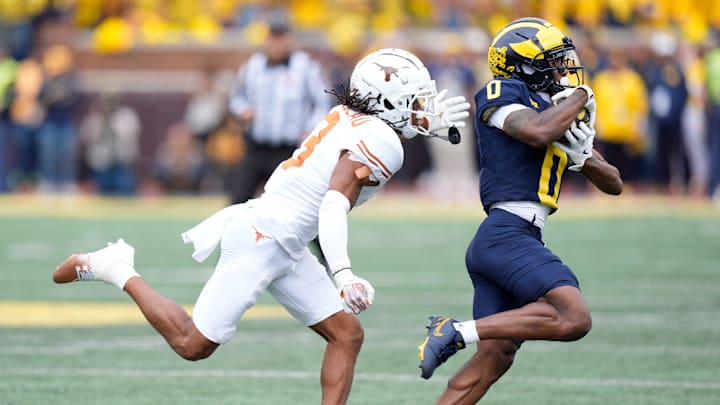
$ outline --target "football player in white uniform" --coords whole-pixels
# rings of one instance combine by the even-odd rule
[[[178,304],[162,296],[140,277],[134,268],[134,249],[121,239],[105,248],[86,254],[73,254],[52,274],[55,282],[98,280],[113,284],[127,292],[135,301],[149,322],[179,355],[189,360],[206,358],[235,334],[237,322],[246,310],[254,305],[259,295],[266,290],[296,318],[324,338],[327,344],[321,371],[322,404],[345,403],[350,392],[356,359],[363,340],[363,330],[356,315],[373,304],[374,290],[369,282],[353,274],[347,251],[347,215],[350,210],[368,200],[401,168],[404,159],[401,137],[410,138],[418,134],[430,137],[440,136],[437,131],[464,125],[470,105],[460,96],[444,99],[445,91],[438,93],[428,71],[417,57],[401,49],[383,49],[368,55],[355,66],[348,85],[333,93],[339,102],[289,159],[279,165],[270,178],[261,197],[223,209],[182,235],[184,242],[194,244],[193,258],[202,263],[220,243],[221,253],[214,272],[198,297],[192,317]],[[330,276],[306,246],[317,235],[327,260]]]

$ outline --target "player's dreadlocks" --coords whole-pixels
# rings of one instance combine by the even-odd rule
[[[349,79],[344,83],[339,84],[339,92],[337,88],[329,90],[325,90],[325,92],[334,96],[338,103],[346,106],[355,111],[369,115],[376,115],[383,110],[373,107],[378,103],[378,99],[367,96],[361,97],[357,89],[353,89],[351,88]]]

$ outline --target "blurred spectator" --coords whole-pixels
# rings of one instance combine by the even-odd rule
[[[17,64],[13,58],[6,54],[4,44],[0,43],[0,193],[8,191],[8,185],[7,181],[9,166],[8,160],[10,157],[9,149],[12,135],[12,125],[10,119],[9,111],[11,100],[12,87],[14,82],[17,68]]]
[[[469,2],[462,0],[435,0],[433,6],[435,11],[431,14],[435,24],[438,26],[446,27],[452,29],[456,29],[470,25],[473,21],[474,13],[468,12],[470,7]]]
[[[605,69],[599,71],[591,84],[595,92],[597,103],[597,140],[598,148],[607,160],[619,169],[626,184],[634,184],[639,180],[641,157],[646,148],[647,114],[647,93],[642,77],[635,71],[628,66],[624,49],[613,48],[609,52],[609,66]]]
[[[298,45],[311,48],[315,61],[321,55],[322,71],[342,80],[351,69],[358,52],[385,39],[388,46],[407,46],[421,52],[432,52],[447,32],[459,33],[475,60],[472,64],[479,82],[487,72],[479,40],[470,36],[471,32],[496,31],[512,19],[524,15],[539,15],[559,25],[568,24],[577,35],[586,32],[585,40],[624,49],[654,27],[663,27],[700,43],[707,40],[706,34],[720,29],[720,10],[714,2],[695,0],[682,2],[641,0],[626,2],[619,0],[602,1],[478,0],[337,0],[249,1],[227,0],[110,0],[0,0],[0,40],[15,59],[0,59],[0,191],[35,181],[36,165],[46,160],[37,149],[45,131],[44,107],[49,84],[37,79],[35,62],[26,59],[51,44],[65,43],[49,25],[71,22],[67,35],[76,27],[89,31],[71,37],[83,46],[78,51],[87,70],[79,75],[86,90],[95,91],[98,76],[112,81],[114,87],[133,92],[128,83],[143,92],[155,91],[134,78],[141,69],[203,69],[203,65],[235,70],[222,52],[241,38],[240,56],[251,46],[263,43],[268,29],[267,10],[286,5],[298,32]],[[187,107],[184,119],[195,135],[205,139],[211,133],[219,135],[206,144],[210,159],[209,170],[222,174],[229,163],[243,157],[245,145],[238,138],[238,124],[245,136],[261,139],[262,118],[243,112],[234,123],[227,123],[221,115],[222,96],[212,92],[209,81],[203,80]],[[702,75],[703,59],[694,61],[684,63],[690,96],[681,120],[663,119],[667,122],[682,122],[692,194],[707,193],[709,183],[720,184],[720,157],[716,157],[711,181],[706,142],[713,137],[700,118],[705,83]],[[428,168],[429,151],[439,178],[448,178],[439,171],[453,170],[436,163],[468,166],[457,156],[469,134],[459,147],[416,139],[405,146],[416,150],[397,179],[414,186],[417,174]],[[313,120],[314,111],[295,88],[273,79],[276,88],[256,81],[244,86],[245,73],[238,77],[238,89],[243,87],[249,111],[262,99],[276,98],[280,106],[287,95],[277,96],[275,91],[291,88],[289,95],[303,109],[283,115],[279,127],[299,122],[293,114]],[[680,147],[666,147],[661,135],[642,141],[640,135],[627,152],[636,161],[647,144],[649,152],[680,151]],[[586,44],[581,55],[587,78],[603,65]],[[152,117],[145,128],[151,137],[157,135],[154,127],[165,128],[177,111],[163,110],[164,116]],[[161,87],[178,96],[176,106],[182,109],[186,87],[179,93],[171,74]],[[237,173],[240,165],[234,165],[235,172],[224,186],[237,189],[242,178],[257,172],[257,168],[243,169],[246,175]],[[665,90],[651,90],[650,103],[655,114],[662,108]],[[292,71],[289,57],[285,65],[272,61],[262,69]],[[321,96],[325,87],[305,78],[299,80]],[[246,164],[262,160],[250,144]],[[125,53],[137,49],[126,58],[105,57],[92,54]],[[628,55],[642,63],[647,46]],[[246,187],[251,195],[265,179],[260,178]],[[55,107],[47,106],[49,128],[52,124]],[[667,71],[657,66],[651,66],[663,81]],[[439,58],[448,57],[454,47],[439,50]],[[12,78],[16,69],[22,72],[19,87]],[[623,174],[639,177],[639,168],[631,168]],[[675,179],[682,172],[673,166],[669,176]],[[720,155],[720,140],[711,142],[717,149],[713,156]],[[663,178],[668,177],[666,167],[657,169]],[[599,120],[612,127],[607,114]],[[153,156],[143,156],[142,162],[152,161]],[[3,168],[11,171],[4,182]],[[253,89],[269,89],[253,95]],[[145,164],[137,166],[141,170],[151,169]],[[300,139],[309,129],[301,128]],[[42,91],[34,95],[38,82]],[[9,84],[9,98],[3,90]],[[143,144],[155,145],[154,139]],[[10,118],[16,121],[8,128]],[[271,47],[268,39],[265,50]]]
[[[45,6],[43,1],[5,1],[0,4],[0,34],[4,37],[2,39],[8,47],[7,53],[17,60],[22,60],[30,56],[33,46],[35,32],[34,30],[33,17],[41,13]]]
[[[45,120],[38,133],[38,160],[40,175],[40,191],[72,191],[75,185],[76,175],[76,130],[73,120],[74,111],[77,100],[77,86],[73,68],[73,57],[70,49],[64,45],[56,45],[47,49],[43,56],[42,63],[46,77],[39,98],[46,112]]]
[[[606,60],[603,59],[607,56],[602,54],[602,47],[596,36],[586,34],[573,35],[578,38],[578,43],[583,44],[580,46],[576,44],[580,49],[579,52],[580,63],[583,67],[584,82],[589,82],[601,68],[605,68]]]
[[[85,145],[85,162],[90,170],[92,179],[101,193],[127,195],[134,193],[136,186],[133,165],[138,155],[138,140],[140,132],[140,122],[135,111],[129,107],[122,104],[118,94],[108,92],[101,95],[98,101],[81,123],[80,133]]]
[[[706,72],[702,57],[702,48],[697,45],[689,45],[685,57],[685,73],[688,91],[688,100],[682,118],[682,126],[687,155],[690,178],[689,191],[690,195],[697,197],[706,195],[708,186],[709,161],[708,140],[708,121],[705,106],[707,98],[707,93],[705,89]]]
[[[210,135],[220,127],[226,114],[227,104],[227,97],[216,90],[211,72],[205,72],[200,79],[196,90],[189,100],[185,113],[184,120],[195,137],[205,143]]]
[[[206,146],[206,154],[208,161],[208,173],[205,187],[210,190],[223,190],[226,184],[230,184],[229,176],[233,173],[231,168],[236,167],[244,157],[245,153],[245,142],[243,138],[243,132],[236,120],[226,117],[222,125],[214,132],[209,136]]]
[[[266,181],[276,166],[283,160],[290,157],[296,147],[331,108],[331,98],[323,91],[329,87],[323,78],[320,65],[305,52],[293,49],[289,23],[284,15],[272,14],[269,20],[269,34],[261,51],[253,54],[239,71],[229,102],[230,112],[244,127],[247,153],[231,179],[229,186],[232,203],[240,203],[252,198],[258,187]]]
[[[40,64],[33,59],[26,59],[18,65],[14,89],[14,94],[10,108],[10,117],[13,123],[14,149],[16,158],[11,171],[11,188],[21,188],[34,183],[37,163],[37,138],[39,130],[45,119],[45,109],[39,99],[43,84],[43,72]]]
[[[431,161],[431,170],[423,176],[424,186],[431,195],[440,199],[455,200],[473,200],[477,198],[477,192],[478,170],[476,164],[477,145],[472,124],[460,129],[462,143],[455,145],[445,142],[426,142]],[[457,43],[455,37],[451,36],[447,38],[449,46],[443,46],[443,51],[428,59],[428,68],[436,82],[439,91],[447,88],[448,94],[465,96],[468,100],[472,100],[474,95],[470,94],[476,87],[474,74],[470,67],[470,63],[463,57],[461,44]]]
[[[128,52],[134,45],[136,41],[136,34],[131,25],[123,19],[118,17],[111,17],[102,21],[93,33],[92,43],[95,50],[100,53],[114,54]]]
[[[671,183],[683,189],[686,184],[687,177],[685,149],[682,131],[682,115],[687,99],[688,94],[683,71],[677,59],[676,51],[677,47],[675,37],[670,32],[658,31],[651,36],[650,47],[653,56],[645,73],[649,95],[649,115],[651,128],[655,136],[654,149],[650,161],[654,180],[661,190],[668,191],[672,189]],[[679,178],[672,179],[673,173]]]
[[[720,48],[716,47],[708,53],[706,57],[707,77],[707,88],[710,107],[710,123],[709,127],[710,147],[710,169],[709,190],[715,200],[720,202]]]
[[[160,146],[155,163],[155,177],[160,183],[164,190],[170,192],[180,192],[199,191],[205,172],[205,159],[201,143],[193,134],[189,127],[182,122],[169,128],[166,138]]]
[[[720,14],[712,1],[694,0],[675,2],[667,0],[592,0],[574,1],[566,0],[549,2],[540,0],[341,0],[181,0],[120,0],[104,1],[98,0],[32,1],[6,0],[4,9],[16,15],[26,16],[31,9],[41,7],[46,3],[70,4],[74,6],[75,20],[80,27],[91,27],[102,25],[103,19],[125,17],[137,22],[145,23],[150,15],[159,20],[151,25],[164,25],[160,31],[177,31],[181,28],[196,32],[201,26],[199,38],[200,42],[213,35],[219,26],[244,28],[258,21],[269,7],[287,6],[301,29],[331,29],[341,20],[340,26],[345,25],[352,19],[368,21],[362,24],[363,31],[380,31],[399,29],[402,25],[423,26],[431,25],[454,28],[480,24],[493,32],[514,18],[526,15],[537,15],[559,24],[567,23],[581,29],[593,30],[607,26],[617,27],[650,26],[658,27],[687,24],[689,19],[697,20],[701,26],[718,26]],[[145,31],[154,27],[142,27]]]

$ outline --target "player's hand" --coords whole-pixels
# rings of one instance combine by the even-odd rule
[[[597,108],[596,105],[596,101],[593,90],[587,85],[582,85],[577,87],[586,91],[588,98],[585,104],[585,108],[589,111],[590,115],[588,126],[591,128],[595,128],[596,116],[596,112]]]
[[[437,94],[433,99],[433,103],[432,110],[434,114],[428,116],[428,131],[432,133],[442,129],[450,128],[454,126],[458,128],[464,127],[466,122],[462,121],[469,116],[470,105],[463,96],[457,96],[446,99],[444,99],[447,93],[447,88]]]
[[[552,144],[562,150],[568,155],[568,159],[574,164],[567,168],[573,171],[580,171],[586,160],[592,157],[593,145],[596,131],[583,122],[574,121],[569,129],[564,134],[567,144],[556,141]]]
[[[347,268],[338,271],[333,274],[333,280],[340,294],[343,304],[344,310],[349,313],[357,314],[371,307],[374,297],[375,291],[371,284],[366,280],[356,276],[352,273],[351,269]]]
[[[590,114],[589,127],[594,128],[596,119],[596,103],[594,93],[592,89],[586,85],[581,85],[577,87],[570,87],[563,90],[553,95],[551,99],[554,105],[556,105],[561,101],[569,96],[575,91],[580,89],[585,91],[588,98],[584,106]]]

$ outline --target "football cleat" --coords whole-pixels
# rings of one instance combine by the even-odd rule
[[[419,352],[418,356],[420,360],[421,377],[428,380],[433,374],[434,370],[459,350],[465,348],[466,345],[460,332],[455,329],[453,325],[456,321],[452,318],[440,316],[429,316],[430,323],[427,327],[428,331],[427,336],[423,342],[418,346]]]
[[[93,252],[84,254],[73,254],[57,267],[53,274],[53,282],[58,283],[65,283],[77,281],[102,281],[116,286],[122,290],[129,278],[138,275],[134,268],[134,248],[121,238],[115,243],[108,243],[108,246]]]

